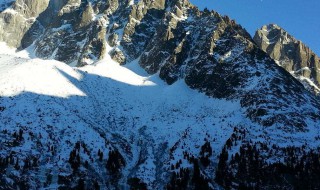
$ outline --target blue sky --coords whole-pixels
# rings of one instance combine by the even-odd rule
[[[201,9],[206,8],[214,10],[223,15],[227,15],[231,18],[236,20],[236,22],[242,25],[252,36],[257,29],[266,24],[273,23],[277,24],[283,28],[297,39],[302,41],[308,46],[320,57],[320,0],[189,0],[195,5],[196,5]]]

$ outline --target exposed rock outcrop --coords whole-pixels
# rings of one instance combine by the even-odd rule
[[[292,74],[299,80],[312,92],[318,94],[320,91],[320,64],[319,57],[308,47],[300,41],[296,39],[283,29],[275,24],[271,24],[269,25],[265,25],[255,33],[254,40],[259,47],[268,54],[279,63],[279,65],[286,69],[286,70]]]
[[[37,0],[17,0],[12,3],[10,7],[7,7],[4,11],[0,12],[0,28],[1,26],[0,35],[0,41],[4,41],[10,46],[17,47],[21,47],[22,43],[24,37],[31,28],[32,26],[37,27],[39,31],[43,29],[37,24],[36,19],[42,13],[47,9],[49,4],[49,0],[45,0],[41,1]]]

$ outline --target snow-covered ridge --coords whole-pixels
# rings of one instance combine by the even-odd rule
[[[288,132],[270,129],[266,132],[265,128],[253,122],[244,115],[245,111],[238,100],[215,99],[190,89],[182,79],[171,85],[164,83],[157,74],[149,76],[135,61],[123,67],[114,62],[107,53],[104,59],[91,65],[80,68],[73,68],[63,63],[52,60],[31,59],[27,51],[19,52],[3,47],[0,56],[0,107],[2,108],[0,118],[0,127],[9,134],[23,129],[23,139],[18,146],[0,150],[0,157],[4,157],[12,151],[18,152],[20,163],[23,167],[23,160],[32,156],[36,156],[41,164],[39,172],[34,171],[35,177],[29,181],[34,188],[46,187],[45,173],[53,173],[53,180],[46,185],[54,189],[58,187],[58,175],[71,175],[73,170],[68,163],[69,157],[77,142],[81,142],[86,148],[79,151],[82,162],[90,161],[92,170],[96,172],[91,174],[99,177],[99,183],[103,189],[107,189],[108,178],[105,178],[107,172],[97,156],[100,150],[105,156],[112,150],[118,150],[124,158],[126,164],[122,172],[122,177],[119,181],[120,186],[126,187],[126,180],[132,177],[138,177],[151,188],[158,188],[164,185],[161,180],[168,180],[165,176],[159,177],[158,173],[167,173],[171,166],[181,161],[180,168],[189,168],[193,166],[184,157],[185,152],[194,156],[198,156],[203,144],[210,141],[213,151],[210,159],[213,165],[218,163],[220,152],[232,134],[235,126],[246,130],[248,140],[255,142],[272,142],[281,147],[294,146],[300,147],[307,144],[309,148],[315,148],[320,145],[315,140],[319,134],[313,122],[308,120],[309,132]],[[205,170],[207,176],[213,179],[215,169],[210,167]],[[14,173],[9,173],[5,175],[10,178],[22,176],[19,170]],[[230,154],[237,154],[240,144],[230,149]],[[36,142],[30,134],[40,134],[40,140]],[[48,146],[54,150],[54,154],[48,153],[44,154]],[[276,158],[270,157],[267,162],[275,162]],[[79,171],[88,172],[83,166]],[[10,139],[8,135],[2,134],[6,138]],[[108,155],[101,159],[108,159]]]
[[[78,89],[63,77],[60,72],[62,70],[66,72],[71,76],[75,78],[80,80],[81,76],[79,73],[75,72],[72,68],[68,67],[63,63],[55,61],[50,61],[38,59],[34,59],[30,60],[22,58],[15,57],[3,55],[0,55],[1,62],[0,67],[1,72],[0,79],[1,87],[0,96],[13,96],[18,95],[25,92],[29,92],[51,96],[66,97],[74,95],[85,96],[85,95],[82,91]],[[46,72],[49,70],[50,72]]]
[[[274,63],[272,59],[254,45],[250,36],[243,28],[227,17],[222,17],[213,11],[200,11],[190,5],[187,0],[158,1],[150,0],[139,1],[139,5],[130,5],[129,1],[102,1],[94,0],[76,4],[69,0],[66,6],[47,10],[53,14],[61,8],[62,12],[43,23],[44,31],[39,24],[28,31],[24,47],[32,44],[27,51],[17,52],[10,49],[0,57],[0,130],[0,170],[0,188],[19,189],[21,179],[31,189],[55,189],[59,187],[67,189],[82,189],[83,183],[88,187],[99,186],[103,189],[128,189],[136,185],[144,185],[146,189],[163,189],[180,181],[180,177],[185,175],[186,188],[218,189],[217,183],[228,189],[237,189],[240,178],[232,177],[244,172],[240,165],[257,166],[251,159],[259,162],[256,171],[263,169],[267,176],[274,171],[272,164],[287,164],[287,160],[298,157],[297,163],[309,164],[298,158],[320,148],[319,141],[320,104],[298,81]],[[250,170],[242,181],[245,185],[260,184],[261,180]],[[215,179],[219,171],[223,173],[226,183]],[[46,26],[48,21],[61,24]],[[70,67],[71,63],[83,68]],[[13,41],[6,36],[7,44]],[[47,60],[37,59],[34,54]],[[299,176],[299,170],[292,177]],[[139,184],[129,184],[131,180]],[[6,171],[2,176],[1,169]],[[121,66],[113,60],[125,65]]]
[[[30,54],[27,49],[16,53],[16,49],[11,48],[7,47],[4,43],[0,43],[0,73],[1,71],[0,80],[1,88],[0,92],[0,96],[13,96],[18,95],[22,93],[28,92],[45,95],[52,96],[62,97],[66,97],[74,95],[85,96],[83,92],[70,83],[67,79],[61,75],[60,71],[63,71],[67,73],[71,76],[79,80],[81,79],[81,75],[72,68],[61,62],[53,60],[44,60],[35,58],[31,59],[35,55]]]
[[[0,106],[5,107],[0,116],[0,127],[13,133],[22,127],[25,131],[25,140],[21,146],[0,151],[0,156],[5,156],[10,151],[23,151],[19,153],[21,159],[37,154],[42,162],[47,161],[41,167],[54,173],[53,178],[57,178],[57,174],[69,175],[72,171],[66,162],[73,147],[76,142],[82,142],[91,150],[89,155],[83,154],[83,159],[88,160],[95,158],[99,148],[107,156],[109,149],[118,149],[125,158],[127,165],[123,174],[124,180],[131,175],[138,176],[150,186],[156,187],[158,178],[156,171],[163,170],[183,157],[183,153],[179,146],[187,146],[190,153],[197,155],[200,147],[204,144],[204,136],[211,141],[216,138],[214,145],[215,149],[220,150],[227,139],[231,135],[232,129],[229,125],[246,122],[246,119],[240,116],[241,109],[239,101],[231,101],[212,99],[203,94],[190,89],[182,80],[170,86],[164,83],[157,75],[149,76],[134,62],[124,67],[107,57],[93,65],[89,65],[80,69],[74,68],[58,61],[50,60],[32,59],[20,56],[23,52],[14,54],[12,49],[11,55],[0,53]],[[44,147],[53,146],[57,153],[53,156],[49,155],[42,155],[44,150],[36,147],[32,139],[26,134],[30,133],[41,134],[47,141],[40,141]],[[157,164],[159,158],[158,151],[165,151],[161,146],[165,144],[169,147],[178,146],[177,150],[173,152],[173,158],[169,158],[167,154],[161,155],[163,163],[161,167]],[[146,158],[144,162],[139,161],[141,154]],[[57,182],[52,181],[51,187],[57,187]],[[59,168],[59,173],[54,168],[57,163]],[[37,177],[43,178],[41,173],[36,173]],[[53,126],[52,130],[47,130],[47,126]],[[103,169],[98,174],[104,176]],[[37,185],[43,186],[43,181]],[[106,136],[100,137],[103,132]],[[92,165],[98,168],[102,166]],[[127,148],[129,152],[124,152]],[[217,151],[215,156],[219,156]],[[138,163],[139,168],[135,168]],[[13,175],[21,175],[17,173]]]

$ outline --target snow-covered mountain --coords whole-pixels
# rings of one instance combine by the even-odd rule
[[[276,60],[278,64],[284,68],[289,72],[303,84],[307,89],[313,93],[318,94],[320,93],[320,60],[318,56],[304,44],[300,41],[296,39],[282,28],[275,24],[270,24],[264,26],[259,30],[255,33],[254,39],[258,46],[264,51],[269,54],[272,58]]]
[[[0,189],[185,189],[304,188],[313,189],[319,187],[320,167],[319,161],[320,137],[320,102],[305,87],[255,45],[250,35],[235,22],[212,11],[200,11],[186,0],[92,1],[69,0],[61,1],[18,0],[11,3],[3,3],[4,8],[0,15],[0,24],[3,28],[0,38],[10,46],[26,50],[15,52],[1,44],[0,54]]]

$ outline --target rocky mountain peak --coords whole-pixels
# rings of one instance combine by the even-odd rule
[[[279,63],[279,65],[286,69],[287,71],[291,73],[299,80],[312,92],[318,94],[320,91],[320,75],[319,70],[320,66],[319,57],[308,47],[302,42],[296,39],[281,27],[277,25],[273,24],[269,24],[264,26],[255,33],[254,39],[255,43],[264,51],[268,54]]]
[[[273,23],[266,25],[262,26],[262,28],[270,31],[273,30],[282,30],[282,29],[279,25]]]
[[[0,130],[0,189],[83,189],[89,188],[102,189],[246,189],[298,189],[319,187],[319,158],[320,104],[317,98],[307,91],[302,84],[276,63],[268,54],[279,58],[279,62],[296,72],[305,72],[302,76],[314,79],[312,60],[317,60],[301,42],[297,42],[277,25],[266,26],[254,37],[263,48],[258,47],[245,29],[228,17],[206,9],[202,11],[185,0],[49,0],[19,0],[1,5],[0,20],[0,39],[15,47],[27,49],[42,59],[27,59],[11,55],[0,55]],[[16,4],[26,7],[21,10]]]

